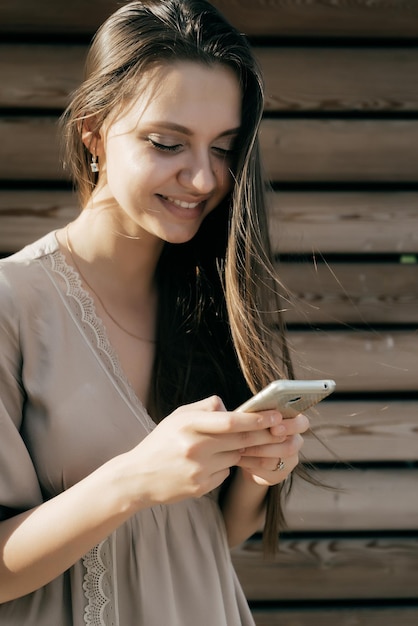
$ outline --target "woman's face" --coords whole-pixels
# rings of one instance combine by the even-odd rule
[[[241,122],[241,91],[237,78],[229,68],[220,65],[208,66],[194,62],[178,62],[163,67],[143,82],[144,88],[139,90],[140,95],[116,117],[104,123],[97,143],[100,171],[98,184],[93,194],[92,204],[99,204],[113,212],[118,222],[129,235],[143,236],[147,233],[160,240],[176,243],[186,242],[195,235],[204,219],[221,201],[231,189],[232,181],[230,170],[233,160],[232,153]]]

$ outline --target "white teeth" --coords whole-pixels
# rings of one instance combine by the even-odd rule
[[[189,209],[193,209],[197,207],[199,203],[200,202],[190,203],[189,203],[182,201],[169,197],[167,197],[167,200],[182,208]]]

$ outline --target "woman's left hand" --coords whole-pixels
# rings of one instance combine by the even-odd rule
[[[284,419],[279,425],[272,427],[257,434],[259,439],[258,443],[252,444],[242,451],[242,457],[238,464],[245,476],[260,485],[269,486],[283,482],[299,463],[299,454],[304,442],[302,435],[309,427],[309,420],[305,415],[301,414],[293,418]]]

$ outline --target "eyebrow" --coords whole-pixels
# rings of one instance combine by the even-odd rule
[[[172,130],[183,134],[187,136],[192,136],[193,132],[188,128],[182,125],[172,122],[156,122],[148,124],[154,128],[159,128],[163,130]],[[218,137],[230,136],[238,134],[240,130],[240,127],[236,127],[238,128],[229,129],[221,133]]]

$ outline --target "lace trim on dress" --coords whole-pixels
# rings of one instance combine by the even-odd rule
[[[156,426],[135,393],[120,365],[119,360],[108,339],[103,321],[97,314],[92,297],[82,286],[81,280],[77,272],[68,264],[60,250],[57,250],[43,258],[44,262],[50,260],[51,268],[65,286],[65,290],[68,297],[72,312],[90,343],[97,352],[103,364],[112,377],[118,384],[133,406],[137,408],[136,414],[145,428],[150,432]]]
[[[84,614],[84,621],[87,626],[118,626],[119,622],[114,599],[114,582],[112,574],[112,565],[111,550],[108,539],[103,541],[97,546],[92,549],[84,556],[83,561],[86,571],[84,578],[83,588],[87,602]]]

